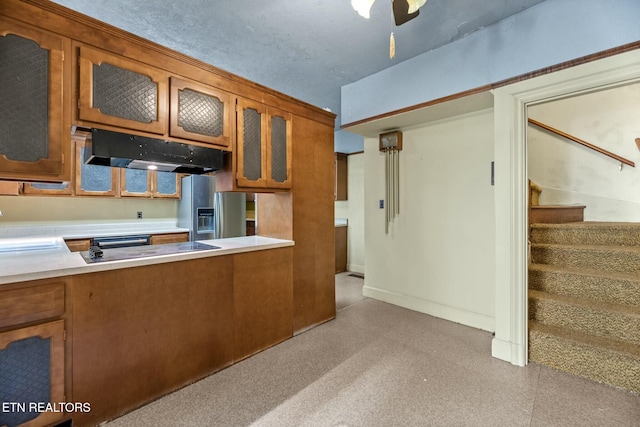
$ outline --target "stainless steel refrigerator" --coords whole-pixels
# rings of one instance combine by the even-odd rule
[[[181,198],[178,211],[178,227],[189,228],[191,241],[243,236],[246,236],[246,198],[244,193],[215,192],[215,177],[207,175],[190,175],[182,178]]]

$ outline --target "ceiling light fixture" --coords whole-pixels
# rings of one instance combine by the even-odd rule
[[[406,0],[409,5],[408,13],[410,14],[415,12],[426,3],[427,0]]]
[[[359,15],[367,19],[371,18],[370,17],[370,10],[375,0],[351,0],[352,7],[357,11]]]
[[[367,19],[371,18],[370,17],[370,10],[375,1],[376,0],[351,0],[351,4],[354,9],[358,12],[358,14]],[[425,4],[427,0],[397,0],[400,1],[404,1],[408,6],[408,10],[405,14],[409,15],[417,12],[419,8]],[[396,24],[399,25],[407,21],[401,21],[401,22]],[[392,0],[392,4],[396,1]]]

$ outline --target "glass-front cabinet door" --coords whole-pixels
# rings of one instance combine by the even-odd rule
[[[79,79],[79,97],[78,114],[80,120],[159,134],[164,134],[167,121],[168,99],[168,74],[158,69],[106,52],[81,45],[79,61],[80,72]]]
[[[237,113],[237,145],[236,150],[237,186],[242,187],[272,189],[290,189],[292,180],[291,172],[292,158],[292,114],[287,112],[252,101],[238,98]]]
[[[108,196],[115,196],[117,193],[117,172],[119,169],[106,166],[84,164],[84,160],[85,143],[81,141],[76,141],[76,160],[75,183],[75,195]]]
[[[180,198],[181,194],[181,174],[169,172],[155,171],[153,174],[152,189],[154,198]]]
[[[69,87],[64,85],[63,77],[65,66],[65,51],[70,50],[70,40],[46,32],[11,20],[0,16],[0,178],[6,178],[51,181],[69,181],[71,177],[71,165],[69,160],[71,156],[70,129],[68,115],[64,114],[65,100],[69,95]]]
[[[225,148],[230,145],[231,137],[231,123],[232,113],[231,95],[227,93],[209,86],[172,77],[170,88],[170,136],[203,142]]]
[[[268,133],[267,148],[266,152],[267,156],[267,188],[273,188],[291,189],[292,150],[291,146],[292,122],[291,114],[268,106],[267,111]]]
[[[120,195],[124,197],[129,197],[134,196],[152,198],[180,198],[180,189],[179,180],[180,174],[170,172],[156,171],[151,171],[139,169],[126,169],[120,169]]]
[[[152,193],[151,190],[151,172],[143,169],[132,169],[124,168],[120,170],[120,196],[127,196],[150,197]]]
[[[267,130],[266,107],[262,104],[248,100],[242,99],[238,99],[237,110],[237,147],[236,151],[237,173],[237,185],[240,187],[266,187],[267,177],[266,173],[267,157],[266,148]]]

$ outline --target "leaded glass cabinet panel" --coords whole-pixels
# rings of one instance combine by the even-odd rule
[[[7,18],[0,17],[0,178],[21,178],[30,180],[57,181],[69,181],[71,172],[70,161],[71,154],[69,133],[70,128],[68,116],[63,114],[64,100],[69,93],[63,84],[64,52],[69,49],[70,40],[14,22]]]
[[[237,182],[239,187],[266,187],[266,137],[267,133],[266,114],[266,108],[262,104],[247,100],[238,100],[238,113],[237,123],[238,129],[236,153],[237,171]]]
[[[22,425],[30,421],[32,425],[51,425],[62,418],[62,413],[58,411],[46,411],[41,413],[27,410],[29,402],[56,403],[64,401],[64,320],[55,321],[7,330],[0,333],[0,402],[14,402],[14,405],[25,405],[25,410],[20,410],[20,406],[13,406],[19,410],[0,412],[0,425]]]
[[[80,47],[80,60],[79,99],[78,112],[79,120],[160,134],[164,134],[167,122],[168,98],[168,74],[152,67],[106,52],[84,46]]]
[[[173,198],[180,198],[181,192],[180,180],[181,174],[169,172],[157,171],[154,174],[154,178],[153,197]]]
[[[120,196],[126,196],[151,197],[151,178],[152,172],[142,169],[131,169],[125,168],[120,170]]]
[[[291,146],[292,140],[292,115],[281,110],[248,100],[239,99],[238,104],[236,161],[237,173],[237,186],[261,189],[290,189],[292,180],[291,174],[292,154]]]
[[[267,187],[277,189],[291,189],[291,158],[292,154],[291,143],[291,132],[292,123],[291,114],[269,107],[267,109],[269,129],[268,129],[267,152],[267,169],[268,173],[267,178]]]
[[[231,95],[227,93],[209,86],[172,77],[170,92],[170,136],[198,141],[226,148],[231,143],[231,114],[232,110]]]
[[[76,145],[76,159],[75,182],[75,195],[109,196],[113,196],[117,194],[117,174],[120,169],[107,166],[89,165],[83,162],[84,157],[85,143],[77,140]]]

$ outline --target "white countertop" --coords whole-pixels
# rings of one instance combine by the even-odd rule
[[[335,218],[334,223],[335,227],[341,227],[348,226],[348,219],[344,218]]]
[[[0,285],[4,284],[102,271],[202,258],[214,256],[220,256],[238,253],[285,247],[294,245],[294,241],[269,238],[260,236],[246,236],[233,238],[202,240],[202,243],[218,246],[219,249],[206,250],[125,260],[87,264],[78,252],[50,251],[40,251],[0,252]]]

